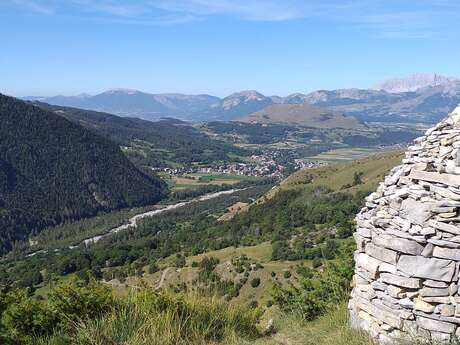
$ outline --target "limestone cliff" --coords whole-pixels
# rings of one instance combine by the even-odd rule
[[[400,166],[395,167],[380,185],[376,191],[367,197],[365,206],[356,217],[357,229],[354,235],[357,245],[355,256],[356,265],[352,292],[349,307],[352,326],[367,330],[381,343],[392,343],[401,338],[421,338],[437,342],[448,341],[460,334],[460,297],[458,289],[460,258],[460,154],[460,106],[445,119],[427,131],[425,135],[415,140],[415,144],[409,148]]]

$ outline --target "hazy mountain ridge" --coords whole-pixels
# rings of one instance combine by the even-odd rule
[[[349,89],[330,91],[318,91],[308,96],[312,96],[307,99],[310,104],[331,109],[336,111],[355,116],[361,120],[375,122],[427,122],[432,123],[438,121],[447,113],[454,109],[460,102],[460,81],[454,81],[447,84],[422,88],[415,92],[395,93],[390,93],[383,91],[353,89]]]
[[[29,97],[25,99],[38,100],[55,105],[66,106],[113,113],[118,115],[139,117],[148,120],[155,120],[165,116],[194,121],[232,120],[258,111],[274,104],[301,104],[305,103],[354,116],[363,121],[380,122],[436,122],[455,107],[460,101],[460,80],[435,74],[431,76],[420,74],[415,77],[401,78],[396,82],[390,82],[379,84],[378,88],[385,88],[389,91],[372,89],[361,89],[353,88],[333,90],[318,90],[307,94],[295,93],[285,97],[277,96],[266,96],[254,90],[250,90],[234,93],[224,98],[207,95],[161,94],[151,94],[135,90],[114,89],[92,96],[85,94],[73,97],[60,96],[45,98]],[[406,92],[388,92],[397,89],[416,89]]]
[[[91,110],[108,112],[126,116],[137,115],[146,119],[158,118],[163,116],[172,115],[182,115],[188,112],[198,112],[208,108],[220,100],[219,98],[208,95],[192,95],[194,96],[179,94],[151,94],[135,90],[121,89],[113,89],[93,96],[76,96],[74,97],[60,96],[38,99],[43,102],[56,105],[81,108]]]
[[[449,77],[434,73],[417,73],[406,77],[398,78],[394,78],[386,80],[381,83],[374,85],[371,89],[375,90],[379,90],[386,91],[391,93],[412,92],[417,91],[425,87],[430,87],[448,84],[455,81],[459,81],[458,78]]]

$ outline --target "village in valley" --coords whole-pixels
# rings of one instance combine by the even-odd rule
[[[286,163],[282,164],[278,162],[274,156],[272,151],[266,151],[261,154],[250,156],[247,162],[223,163],[214,163],[210,165],[192,164],[190,166],[175,168],[168,167],[158,168],[151,167],[152,171],[163,172],[173,176],[181,176],[191,174],[223,174],[253,177],[267,177],[279,179],[286,177],[287,170]],[[325,162],[305,159],[294,159],[289,163],[290,167],[289,172],[305,169],[317,168],[326,164]]]

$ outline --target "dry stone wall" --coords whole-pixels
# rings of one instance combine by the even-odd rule
[[[352,284],[353,288],[349,305],[351,326],[366,330],[381,343],[394,343],[398,340],[418,338],[435,342],[449,341],[456,337],[460,338],[460,296],[459,292],[460,236],[460,106],[446,118],[428,131],[409,148],[400,166],[395,167],[374,192],[366,198],[365,206],[356,217],[357,228],[354,235],[357,245],[355,256],[355,273]]]

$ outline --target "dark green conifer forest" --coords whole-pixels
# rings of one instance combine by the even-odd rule
[[[127,207],[138,206],[155,203],[164,195],[165,185],[160,179],[143,174],[124,156],[117,145],[62,117],[11,97],[0,95],[0,254],[10,249],[13,241],[24,240],[28,235],[37,233],[46,226],[58,224],[64,221],[92,216],[101,211],[107,211]]]

